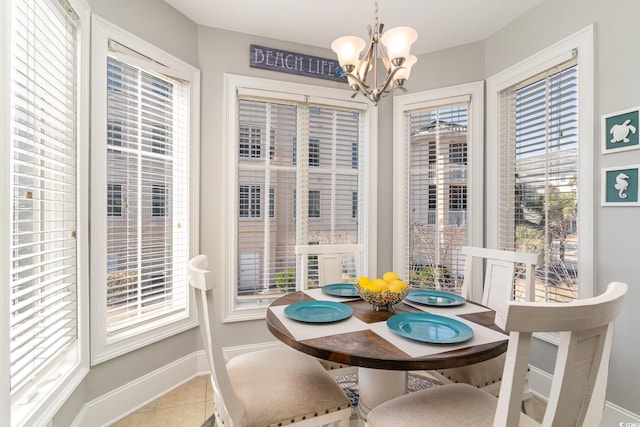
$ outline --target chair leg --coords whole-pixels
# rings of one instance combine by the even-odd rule
[[[522,410],[525,414],[534,419],[535,419],[535,411],[533,403],[533,397],[530,391],[526,396],[523,396],[522,406]]]

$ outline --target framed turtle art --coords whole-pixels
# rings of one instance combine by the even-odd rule
[[[620,111],[603,115],[601,121],[602,143],[602,150],[603,154],[640,148],[640,107],[635,107]]]
[[[606,168],[602,168],[602,206],[640,206],[640,194],[639,189],[640,167],[639,163],[634,165],[628,165]]]

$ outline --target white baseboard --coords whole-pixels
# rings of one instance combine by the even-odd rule
[[[86,427],[107,426],[143,407],[167,392],[183,384],[197,376],[209,374],[209,367],[203,350],[188,355],[165,366],[86,403],[70,427]],[[253,345],[225,348],[224,353],[228,358],[251,351],[276,347],[284,345],[278,341]]]
[[[631,412],[606,400],[601,423],[601,427],[622,426],[640,426],[640,415]],[[530,366],[529,379],[529,383],[533,393],[542,400],[547,402],[551,387],[552,375],[535,367]]]
[[[70,427],[85,427],[108,426],[123,417],[138,410],[167,392],[181,385],[195,377],[209,373],[209,368],[203,351],[197,351],[157,370],[147,374],[106,394],[86,403]],[[605,405],[601,426],[640,425],[640,416],[607,401]],[[529,375],[529,380],[533,393],[542,400],[547,401],[550,391],[552,375],[544,371],[532,366]],[[225,357],[230,358],[251,351],[282,346],[281,342],[276,341],[252,345],[229,347],[224,349]]]

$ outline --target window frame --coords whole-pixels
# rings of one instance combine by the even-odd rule
[[[98,16],[93,14],[92,55],[92,143],[91,174],[92,187],[97,190],[92,192],[92,236],[98,236],[106,234],[106,198],[99,188],[107,188],[107,162],[103,154],[107,148],[107,60],[109,41],[112,40],[148,58],[153,58],[158,64],[144,64],[157,68],[157,71],[189,82],[189,128],[188,179],[189,193],[188,210],[188,259],[196,254],[199,246],[199,200],[198,196],[199,158],[199,123],[200,71],[191,65]],[[166,317],[121,330],[108,331],[106,326],[107,316],[107,258],[106,239],[98,239],[93,242],[91,262],[93,289],[91,297],[91,364],[95,365],[191,328],[197,325],[197,321],[191,288],[184,282],[187,301],[185,309]],[[172,202],[166,197],[167,204],[166,209],[171,208]],[[135,56],[126,60],[136,61]]]
[[[578,132],[579,138],[578,151],[578,228],[580,232],[580,253],[578,263],[578,298],[588,298],[594,295],[594,215],[594,139],[593,124],[594,104],[594,34],[592,24],[487,79],[487,140],[489,141],[487,153],[487,247],[498,248],[498,232],[499,222],[497,213],[499,208],[499,173],[500,105],[500,94],[503,90],[568,60],[573,56],[574,51],[578,50]],[[548,338],[552,343],[556,338]]]
[[[367,100],[353,100],[351,91],[339,89],[229,74],[224,75],[224,93],[225,117],[223,133],[223,141],[238,141],[238,123],[236,104],[239,89],[257,96],[302,101],[311,99],[315,102],[347,107],[354,107],[363,111],[364,131],[363,139],[368,142],[366,157],[359,160],[366,166],[369,179],[364,180],[363,192],[368,196],[367,205],[358,207],[367,211],[366,222],[364,226],[364,242],[367,249],[366,263],[371,271],[375,271],[377,255],[376,245],[377,239],[377,110]],[[247,304],[236,304],[237,265],[239,261],[236,252],[224,249],[225,256],[219,268],[223,273],[222,283],[230,283],[235,285],[220,287],[223,303],[223,323],[265,318],[267,307],[277,296],[268,296]],[[223,239],[221,241],[225,248],[236,248],[237,233],[236,219],[238,215],[237,191],[225,191],[225,222]],[[235,143],[223,144],[224,174],[224,189],[237,189],[237,147]]]
[[[89,371],[90,346],[89,323],[89,238],[88,203],[89,189],[89,139],[90,31],[91,13],[89,5],[85,0],[67,0],[78,16],[77,107],[77,143],[76,152],[77,206],[76,231],[77,247],[76,251],[77,277],[77,339],[71,350],[67,352],[68,356],[57,365],[45,369],[33,385],[27,387],[12,398],[8,386],[0,390],[0,424],[15,426],[48,424],[67,398],[72,394]],[[11,1],[4,1],[0,6],[0,93],[11,94],[11,41],[12,9]],[[10,384],[10,338],[9,303],[11,299],[9,286],[1,286],[0,293],[2,320],[0,328],[0,340],[3,344],[0,349],[0,384]],[[0,232],[0,253],[7,254],[0,259],[0,271],[10,272],[10,229],[6,225]],[[10,142],[11,116],[11,98],[5,95],[0,102],[6,114],[0,115],[0,133]],[[4,170],[11,171],[11,144],[2,144],[0,149]],[[0,181],[0,196],[7,201],[11,196],[11,181],[8,175]],[[11,215],[8,209],[3,209],[0,218],[1,224],[9,224]],[[33,398],[25,403],[22,397],[33,393]]]
[[[398,212],[407,212],[409,202],[405,197],[408,184],[407,165],[407,136],[408,128],[405,122],[405,114],[411,110],[449,104],[470,97],[468,113],[469,131],[467,149],[469,176],[467,186],[467,210],[473,212],[467,224],[467,241],[469,245],[483,246],[484,214],[483,204],[484,192],[484,81],[479,81],[459,85],[398,96],[394,97],[393,112],[394,129],[393,140],[393,178],[394,206],[399,207]],[[393,224],[393,271],[404,272],[408,276],[408,267],[405,263],[409,246],[408,237],[408,214],[394,215]],[[475,287],[469,290],[470,299],[477,301],[481,300],[482,290]],[[474,272],[474,283],[481,283],[482,271],[477,268]],[[431,191],[427,189],[431,199]]]

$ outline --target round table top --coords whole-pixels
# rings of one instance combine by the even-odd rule
[[[273,311],[269,309],[266,316],[268,330],[280,340],[291,347],[315,357],[347,365],[390,370],[425,370],[450,368],[464,366],[490,359],[503,353],[507,350],[508,335],[502,340],[452,349],[450,345],[440,344],[442,351],[424,356],[412,357],[370,329],[335,334],[307,339],[297,340]],[[402,302],[395,305],[395,312],[374,311],[371,305],[360,299],[343,301],[354,309],[353,316],[362,321],[369,324],[384,322],[394,314],[420,312],[422,311]],[[460,318],[470,321],[473,329],[476,325],[486,327],[495,331],[504,332],[494,324],[495,311],[486,310],[467,314],[457,314]],[[270,307],[287,305],[297,302],[315,299],[302,291],[298,291],[283,296],[272,303]],[[314,324],[302,324],[312,329]]]

